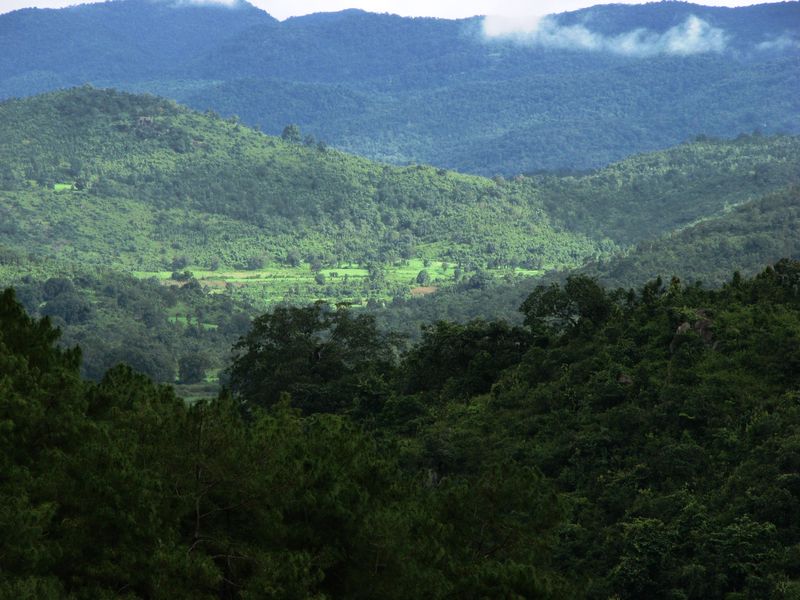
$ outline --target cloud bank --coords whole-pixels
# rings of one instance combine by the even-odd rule
[[[728,37],[724,30],[715,27],[692,14],[682,23],[662,33],[642,28],[612,36],[608,36],[592,31],[583,25],[561,26],[554,16],[518,18],[488,16],[483,19],[483,34],[486,39],[504,39],[523,44],[552,48],[591,51],[601,51],[630,56],[646,57],[664,54],[682,56],[704,53],[725,51]]]

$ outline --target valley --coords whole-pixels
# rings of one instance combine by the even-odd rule
[[[280,304],[341,303],[370,312],[415,340],[421,324],[445,317],[462,320],[502,313],[514,321],[522,289],[532,289],[538,276],[555,277],[588,261],[607,263],[619,255],[638,256],[636,246],[729,210],[800,180],[800,139],[786,136],[739,136],[735,141],[700,139],[666,151],[636,156],[591,173],[483,178],[421,165],[392,168],[305,141],[289,127],[282,137],[266,136],[230,119],[199,113],[160,98],[83,87],[0,104],[0,211],[3,217],[3,242],[16,258],[0,265],[4,283],[34,288],[68,273],[85,295],[75,310],[56,309],[37,292],[26,305],[31,312],[59,316],[67,341],[78,342],[101,362],[86,372],[102,373],[111,358],[137,347],[125,341],[133,325],[122,327],[119,336],[99,333],[110,326],[102,311],[111,309],[118,324],[142,318],[124,304],[103,308],[94,284],[80,284],[114,270],[125,278],[125,287],[147,283],[148,329],[137,328],[142,347],[155,343],[170,349],[154,361],[136,360],[149,375],[171,381],[178,375],[177,358],[204,346],[209,377],[216,377],[234,339],[219,308],[225,304],[252,316]],[[620,285],[636,285],[653,273],[677,267],[665,262],[638,277],[616,278]],[[783,255],[764,253],[751,269]],[[154,322],[170,333],[154,334]],[[779,239],[794,239],[787,229]]]
[[[113,0],[54,9],[0,10],[0,599],[375,600],[418,598],[585,600],[797,600],[800,596],[800,77],[800,1],[715,8],[683,2],[597,5],[557,14],[492,15],[499,3],[486,2],[487,16],[439,19],[347,10],[274,19],[265,0]]]

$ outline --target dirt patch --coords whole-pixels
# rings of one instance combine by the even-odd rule
[[[223,280],[202,280],[202,285],[212,288],[220,288],[224,289],[228,283]]]
[[[414,297],[425,296],[434,293],[438,290],[438,287],[432,286],[423,286],[417,287],[411,289],[411,295]]]

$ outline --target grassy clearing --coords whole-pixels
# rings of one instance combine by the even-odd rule
[[[406,297],[432,293],[467,281],[478,272],[465,269],[446,261],[416,258],[389,265],[380,265],[371,269],[350,263],[314,271],[309,264],[297,266],[275,264],[256,270],[217,269],[213,271],[189,265],[186,269],[207,292],[214,294],[225,293],[246,298],[258,306],[267,306],[280,302],[300,304],[321,300],[333,303],[346,302],[358,306],[372,299],[382,303],[398,296]],[[514,268],[499,268],[480,271],[488,279],[502,279],[541,276],[542,271]],[[140,279],[156,278],[162,285],[185,285],[187,280],[173,279],[172,271],[134,271],[133,275]],[[175,323],[198,325],[187,316],[186,308],[179,305],[170,310],[170,320]],[[427,277],[419,278],[421,271],[427,272]],[[203,323],[202,327],[211,328],[210,324]]]

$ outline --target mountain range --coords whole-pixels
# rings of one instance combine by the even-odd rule
[[[58,10],[25,9],[0,16],[0,97],[22,96],[84,83],[163,95],[201,110],[211,109],[277,135],[290,122],[299,125],[302,132],[343,150],[394,164],[423,163],[484,175],[511,175],[545,169],[582,169],[598,167],[638,152],[667,148],[699,135],[734,136],[746,131],[800,133],[798,88],[800,2],[785,2],[732,9],[708,7],[681,2],[599,6],[544,18],[534,25],[514,24],[485,17],[451,20],[378,15],[355,10],[318,14],[278,21],[243,0],[232,7],[161,0],[119,0]]]

